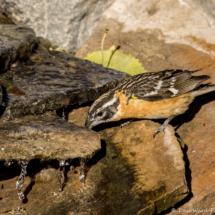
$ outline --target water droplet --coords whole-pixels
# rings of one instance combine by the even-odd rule
[[[66,161],[65,165],[68,166],[71,164],[71,161]]]
[[[62,167],[65,165],[65,160],[61,160],[59,163],[59,166]]]
[[[65,179],[64,171],[65,169],[65,160],[61,160],[59,163],[60,169],[60,174],[59,172],[58,177],[60,184],[59,192],[62,192],[63,190]]]
[[[81,167],[79,171],[79,180],[82,185],[86,184],[85,183],[85,175],[84,168],[86,163],[86,159],[80,159],[80,163]]]
[[[18,212],[20,212],[21,207],[20,203],[17,209]]]
[[[21,189],[23,186],[25,179],[25,178],[27,174],[27,166],[29,162],[30,161],[23,160],[21,161],[20,162],[21,168],[21,172],[19,177],[17,178],[16,187],[18,191],[18,197],[20,201],[21,199],[21,201],[25,199],[24,193],[21,190]]]
[[[7,162],[6,162],[3,164],[7,167],[11,166],[14,162],[15,161],[9,161]]]
[[[3,152],[4,148],[4,147],[2,147],[1,149]]]

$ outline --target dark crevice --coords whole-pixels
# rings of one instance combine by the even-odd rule
[[[2,116],[8,104],[9,100],[9,98],[6,90],[4,86],[1,86],[2,90],[2,104],[0,106],[0,118]]]
[[[86,165],[85,171],[86,177],[87,175],[87,174],[91,167],[97,164],[99,160],[100,161],[104,156],[105,158],[106,152],[106,145],[105,141],[101,140],[101,149],[88,161]]]
[[[60,117],[65,117],[65,118],[68,122],[69,113],[75,109],[77,109],[83,107],[91,106],[93,102],[89,102],[81,104],[69,105],[65,107],[59,108],[61,109],[56,110],[57,115]]]

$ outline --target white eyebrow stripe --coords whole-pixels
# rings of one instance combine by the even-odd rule
[[[105,108],[109,106],[110,106],[115,103],[116,100],[117,102],[118,97],[117,99],[116,95],[114,95],[113,99],[112,99],[108,102],[103,105],[102,107]]]
[[[105,93],[98,98],[97,97],[97,101],[96,99],[92,105],[91,104],[90,110],[91,110],[103,99],[109,95],[109,92],[107,92]]]

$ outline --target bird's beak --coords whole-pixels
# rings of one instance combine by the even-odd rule
[[[92,129],[93,125],[93,121],[91,121],[87,118],[86,122],[85,123],[85,127],[91,129]]]

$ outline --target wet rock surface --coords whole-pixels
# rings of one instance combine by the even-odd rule
[[[34,46],[36,41],[35,39],[35,35],[34,31],[30,28],[22,26],[8,25],[0,25],[0,61],[1,65],[0,68],[0,72],[4,72],[8,69],[9,69],[12,64],[16,61],[22,61],[26,60],[29,56]]]
[[[99,135],[95,132],[73,124],[71,123],[67,123],[67,121],[58,117],[48,116],[28,116],[8,122],[0,122],[0,160],[10,161],[11,160],[30,160],[34,159],[53,160],[53,159],[64,160],[78,158],[91,158],[101,147]]]
[[[66,175],[67,181],[62,193],[58,193],[59,187],[59,182],[56,176],[59,171],[50,165],[46,167],[42,167],[37,165],[29,164],[28,171],[29,175],[26,179],[23,189],[27,199],[22,206],[25,210],[26,214],[84,214],[107,215],[111,214],[116,215],[121,214],[130,215],[135,214],[148,215],[161,212],[182,199],[188,195],[188,189],[184,177],[185,171],[182,151],[171,126],[164,132],[160,132],[154,140],[152,137],[153,133],[159,124],[151,121],[134,121],[120,130],[116,123],[113,127],[99,132],[102,139],[102,149],[89,160],[85,167],[85,172],[86,176],[85,185],[81,185],[78,173],[80,169],[79,165],[74,165],[76,169],[68,171]],[[3,206],[0,210],[0,212],[10,211],[16,208],[19,202],[16,198],[16,189],[12,184],[16,183],[16,177],[13,178],[17,172],[16,168],[12,166],[7,169],[14,169],[10,180],[2,180],[1,183],[3,187],[0,201]],[[35,176],[31,176],[31,171],[37,171]],[[11,205],[5,204],[11,198]]]
[[[39,46],[35,53],[31,55],[29,60],[23,65],[18,65],[6,73],[0,75],[0,84],[6,88],[7,101],[6,102],[6,108],[1,118],[2,120],[15,118],[31,114],[39,114],[49,110],[56,110],[69,105],[80,104],[93,101],[102,94],[108,90],[116,86],[118,82],[129,76],[124,73],[115,70],[104,68],[97,64],[92,63],[89,61],[78,59],[66,53],[62,53],[58,52],[52,55],[43,47]]]

